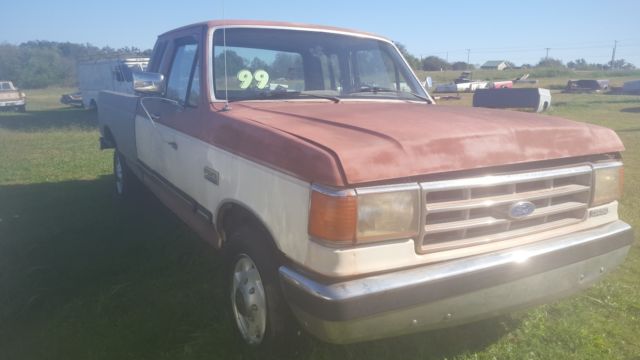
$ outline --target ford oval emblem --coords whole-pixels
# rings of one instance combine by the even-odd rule
[[[526,201],[521,201],[511,205],[509,209],[509,216],[514,219],[520,219],[526,217],[530,215],[535,211],[536,207],[532,202]]]

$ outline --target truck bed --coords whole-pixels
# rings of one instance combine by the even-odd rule
[[[98,118],[99,126],[103,139],[101,143],[103,148],[117,147],[118,151],[128,159],[133,160],[137,159],[136,137],[135,130],[135,119],[138,109],[140,96],[109,91],[101,91],[99,95],[99,100],[100,106],[98,110]]]

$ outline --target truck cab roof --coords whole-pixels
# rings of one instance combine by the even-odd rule
[[[292,28],[306,30],[322,31],[344,33],[363,36],[372,37],[380,39],[390,40],[382,36],[376,34],[344,28],[311,24],[287,22],[275,21],[245,20],[235,19],[227,19],[225,20],[211,20],[192,24],[171,30],[159,35],[159,37],[178,31],[195,27],[206,27],[210,28],[223,27],[260,27],[283,28]]]

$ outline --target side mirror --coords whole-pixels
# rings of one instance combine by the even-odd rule
[[[429,76],[427,76],[425,82],[425,86],[430,89],[431,87],[432,89],[433,83],[432,78]]]
[[[164,75],[159,73],[145,72],[132,72],[133,82],[133,88],[135,92],[151,95],[160,95],[164,93],[165,83]]]

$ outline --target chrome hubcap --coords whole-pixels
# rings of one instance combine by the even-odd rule
[[[247,343],[252,345],[256,345],[261,343],[265,334],[267,318],[266,299],[260,275],[256,266],[252,259],[245,254],[241,254],[236,261],[233,272],[232,284],[230,293],[233,311],[237,326],[242,336]]]
[[[121,163],[120,156],[116,154],[115,158],[114,171],[115,178],[116,190],[118,194],[122,194],[123,192],[123,168]]]

